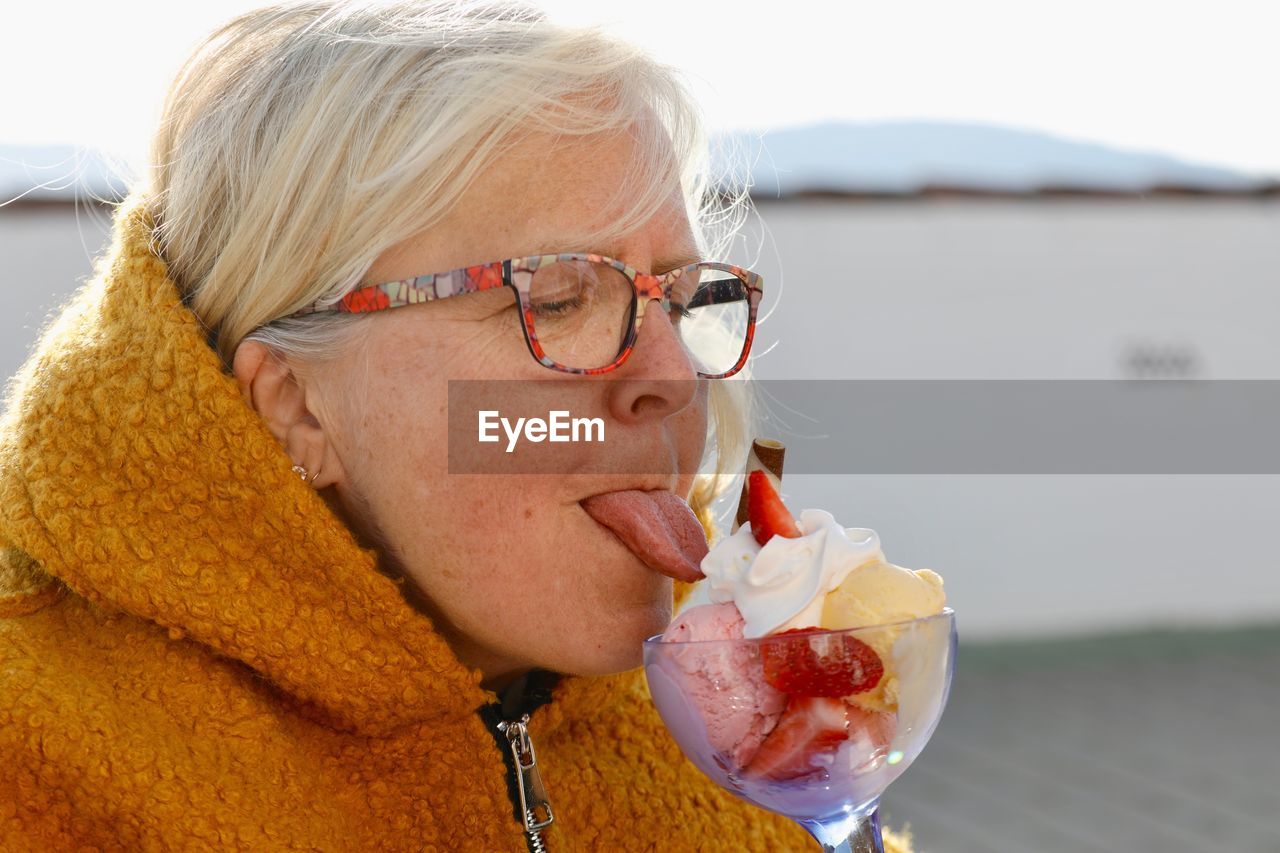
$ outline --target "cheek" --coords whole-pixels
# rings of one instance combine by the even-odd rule
[[[453,493],[457,484],[448,483],[449,380],[482,380],[496,378],[524,378],[501,376],[503,370],[515,367],[535,375],[544,369],[530,359],[518,334],[502,314],[477,322],[437,320],[414,313],[415,308],[432,308],[428,305],[410,307],[394,314],[369,350],[367,366],[353,367],[345,381],[360,388],[356,396],[365,400],[358,410],[348,412],[349,434],[344,438],[363,468],[356,479],[379,486],[402,480],[399,488],[382,488],[408,500],[432,500]],[[417,480],[414,490],[404,487],[407,480]],[[473,489],[482,500],[484,488]]]

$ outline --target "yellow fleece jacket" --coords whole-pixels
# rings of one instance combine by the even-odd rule
[[[152,226],[142,199],[131,198],[117,210],[110,253],[49,327],[14,381],[0,428],[0,850],[519,851],[526,845],[510,795],[507,761],[481,712],[498,701],[389,579],[317,494],[290,471],[291,460],[241,395],[149,244]],[[652,708],[640,669],[608,678],[563,677],[528,723],[556,820],[544,838],[550,851],[702,850],[811,850],[817,846],[800,828],[717,789],[683,757]],[[907,845],[895,835],[887,848],[902,853]]]

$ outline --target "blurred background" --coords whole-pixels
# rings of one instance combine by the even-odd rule
[[[726,260],[759,270],[769,286],[754,375],[770,379],[1280,379],[1280,111],[1275,110],[1280,9],[1274,2],[1152,3],[1140,1],[786,4],[785,9],[717,3],[543,1],[558,19],[602,24],[684,70],[707,115],[726,184],[749,185],[755,207]],[[877,529],[893,562],[942,573],[963,638],[952,702],[930,747],[885,797],[888,823],[911,826],[920,853],[1015,851],[1280,851],[1280,565],[1274,534],[1280,478],[1276,476],[1026,476],[789,475],[784,486],[791,505],[828,507],[844,524]],[[165,84],[196,39],[223,19],[257,3],[213,0],[174,15],[166,2],[7,7],[0,105],[0,378],[16,371],[47,317],[89,274],[107,235],[110,207],[142,162]]]

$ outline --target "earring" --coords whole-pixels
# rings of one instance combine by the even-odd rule
[[[314,475],[309,475],[305,467],[297,464],[292,466],[291,471],[300,475],[304,482],[313,482],[319,476],[319,468]]]

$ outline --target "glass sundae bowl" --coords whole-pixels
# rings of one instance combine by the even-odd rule
[[[718,785],[751,803],[799,822],[828,851],[883,852],[877,807],[885,790],[918,756],[936,728],[948,698],[956,651],[955,611],[946,607],[941,613],[907,621],[841,630],[803,629],[753,638],[672,641],[656,636],[644,642],[644,663],[649,689],[657,709],[685,755]]]

